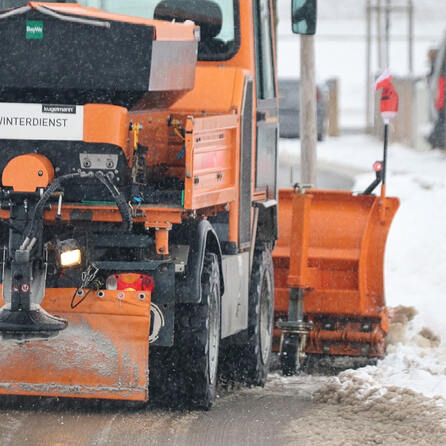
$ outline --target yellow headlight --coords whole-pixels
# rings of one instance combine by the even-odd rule
[[[81,255],[81,250],[79,249],[76,249],[67,251],[61,253],[60,257],[61,265],[64,267],[68,267],[78,265],[82,264],[81,263],[82,258]]]

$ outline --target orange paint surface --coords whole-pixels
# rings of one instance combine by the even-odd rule
[[[121,147],[128,156],[127,141],[129,135],[129,126],[130,120],[128,112],[126,108],[112,105],[100,104],[88,104],[84,106],[84,132],[83,141],[89,143],[102,143],[115,145]]]
[[[399,206],[399,199],[370,195],[354,195],[350,192],[308,190],[304,195],[289,189],[281,189],[279,193],[279,239],[273,254],[275,270],[275,316],[288,312],[289,292],[290,287],[305,289],[304,310],[309,319],[315,321],[324,318],[359,320],[375,320],[379,325],[373,338],[370,333],[360,334],[361,328],[344,327],[339,331],[319,332],[318,325],[310,335],[310,340],[314,340],[312,353],[325,353],[318,341],[331,340],[337,352],[336,343],[352,344],[372,341],[380,346],[387,331],[383,269],[385,244],[392,220]],[[344,348],[344,354],[360,354],[348,348]],[[313,347],[319,344],[319,350]]]
[[[3,170],[2,179],[3,186],[12,187],[15,192],[34,192],[39,188],[45,188],[54,180],[54,169],[50,160],[43,155],[31,153],[29,154],[21,155],[11,159]]]
[[[141,300],[141,292],[133,291],[111,291],[101,290],[102,296],[93,290],[77,308],[71,309],[70,305],[75,289],[69,288],[47,289],[42,305],[45,310],[68,320],[68,327],[56,336],[47,340],[33,340],[26,343],[19,343],[9,340],[0,340],[0,359],[2,367],[0,377],[0,394],[35,395],[67,397],[119,399],[145,401],[148,397],[148,363],[150,320],[150,306],[151,296],[149,291],[144,291],[144,300]]]

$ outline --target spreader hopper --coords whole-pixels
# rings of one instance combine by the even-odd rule
[[[158,107],[166,107],[194,86],[199,30],[191,20],[185,23],[173,23],[108,13],[76,4],[30,2],[27,6],[0,13],[2,32],[0,43],[0,102],[27,102],[57,104],[112,103],[130,108],[138,102],[141,106],[149,104]]]

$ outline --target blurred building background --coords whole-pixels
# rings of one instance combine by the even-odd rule
[[[403,85],[397,89],[405,96],[410,95],[409,99],[402,98],[403,105],[407,107],[406,101],[410,100],[413,113],[420,107],[421,117],[405,117],[404,127],[408,129],[413,125],[413,119],[426,120],[428,115],[427,88],[420,96],[414,81],[425,79],[431,69],[428,58],[429,49],[438,46],[446,29],[446,0],[411,0],[413,7],[413,60],[409,61],[408,40],[409,24],[407,11],[403,8],[409,4],[409,0],[318,0],[318,8],[319,18],[316,39],[316,69],[318,81],[334,78],[338,79],[339,124],[341,131],[348,132],[364,131],[367,127],[367,89],[373,92],[374,76],[385,68],[382,54],[384,41],[378,46],[378,19],[376,13],[372,12],[371,35],[372,40],[371,49],[370,70],[373,75],[369,86],[367,79],[367,4],[391,6],[389,34],[389,67],[395,77],[403,80]],[[290,33],[290,6],[288,0],[277,0],[278,18],[278,65],[279,77],[293,78],[299,76],[299,37]],[[385,34],[385,17],[381,16],[381,40]],[[419,122],[420,131],[428,132],[428,128],[422,128],[427,123]],[[381,53],[381,63],[378,62]]]

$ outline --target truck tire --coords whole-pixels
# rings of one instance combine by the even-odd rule
[[[193,407],[208,409],[212,406],[216,396],[216,390],[219,348],[221,329],[221,318],[220,273],[217,255],[213,253],[206,253],[205,256],[201,281],[202,291],[202,300],[200,305],[184,305],[184,314],[179,314],[178,321],[180,322],[178,331],[179,343],[183,345],[180,351],[183,363],[183,372],[185,379],[186,397]]]
[[[175,333],[175,342],[172,348],[155,349],[150,359],[151,371],[151,391],[154,395],[154,402],[169,406],[203,409],[208,410],[214,402],[216,395],[218,360],[221,329],[221,316],[220,273],[217,254],[206,252],[201,279],[202,299],[200,304],[181,304],[176,306]]]
[[[263,249],[256,249],[254,255],[251,277],[249,297],[247,342],[242,346],[240,354],[240,373],[243,381],[249,385],[264,386],[268,374],[271,360],[271,349],[274,314],[274,286],[273,263],[270,249],[266,247]]]

